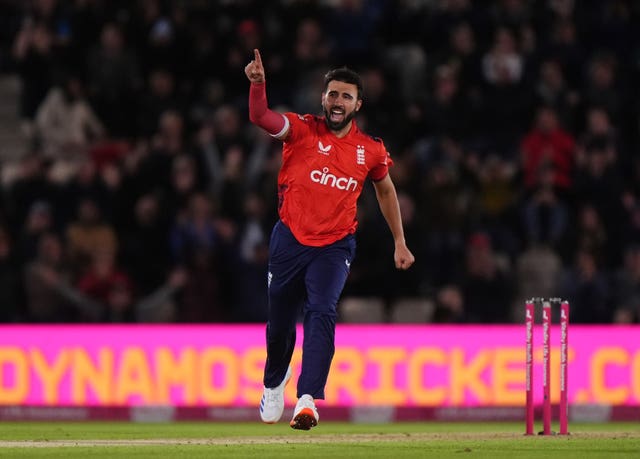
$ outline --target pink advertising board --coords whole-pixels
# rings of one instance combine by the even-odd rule
[[[198,407],[213,406],[230,407],[257,406],[261,395],[264,354],[264,327],[260,325],[208,325],[108,326],[82,325],[33,326],[11,325],[0,327],[0,405],[59,406],[150,406],[165,405]],[[525,398],[525,326],[339,326],[337,331],[336,352],[326,392],[325,406],[373,406],[436,407],[523,406]],[[570,404],[640,405],[640,326],[576,326],[569,329],[569,400]],[[552,402],[559,401],[559,328],[552,328]],[[540,328],[536,326],[534,358],[535,400],[540,404],[542,393],[540,381],[542,353]],[[302,334],[301,330],[293,362],[295,372],[299,371]],[[295,384],[289,384],[286,393],[287,404],[295,403]]]

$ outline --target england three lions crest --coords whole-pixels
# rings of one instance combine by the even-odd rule
[[[365,163],[365,147],[362,145],[357,145],[356,152],[356,161],[358,165],[364,165]]]

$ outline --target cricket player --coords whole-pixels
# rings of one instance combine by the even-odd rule
[[[319,417],[314,400],[324,399],[324,391],[335,349],[334,341],[338,302],[356,252],[355,232],[357,227],[356,212],[357,201],[368,178],[372,181],[381,211],[391,231],[395,245],[394,262],[398,269],[407,270],[414,262],[414,257],[406,244],[395,187],[388,173],[392,161],[382,141],[359,130],[354,118],[363,105],[363,84],[358,74],[346,68],[331,70],[326,75],[321,101],[324,116],[290,113],[279,114],[269,109],[266,94],[265,72],[259,51],[255,49],[253,59],[245,66],[245,73],[250,82],[249,105],[250,120],[274,137],[283,141],[282,164],[278,177],[278,205],[279,219],[272,231],[269,250],[268,277],[269,310],[266,331],[267,355],[263,378],[264,390],[260,406],[261,420],[266,423],[278,423],[284,411],[284,389],[292,374],[290,363],[296,340],[297,319],[302,310],[304,338],[301,370],[297,384],[297,402],[290,425],[295,429],[308,430],[317,425]]]

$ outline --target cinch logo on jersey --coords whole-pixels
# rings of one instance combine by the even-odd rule
[[[348,191],[356,191],[358,184],[357,180],[352,177],[337,177],[336,175],[329,173],[329,168],[327,166],[321,170],[311,170],[310,177],[313,182],[330,187]]]

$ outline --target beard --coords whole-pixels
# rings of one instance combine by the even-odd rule
[[[339,122],[332,121],[330,118],[331,112],[325,107],[323,107],[323,110],[326,124],[331,131],[339,131],[346,127],[351,121],[355,116],[356,112],[355,110],[348,114],[345,114],[343,121]]]

